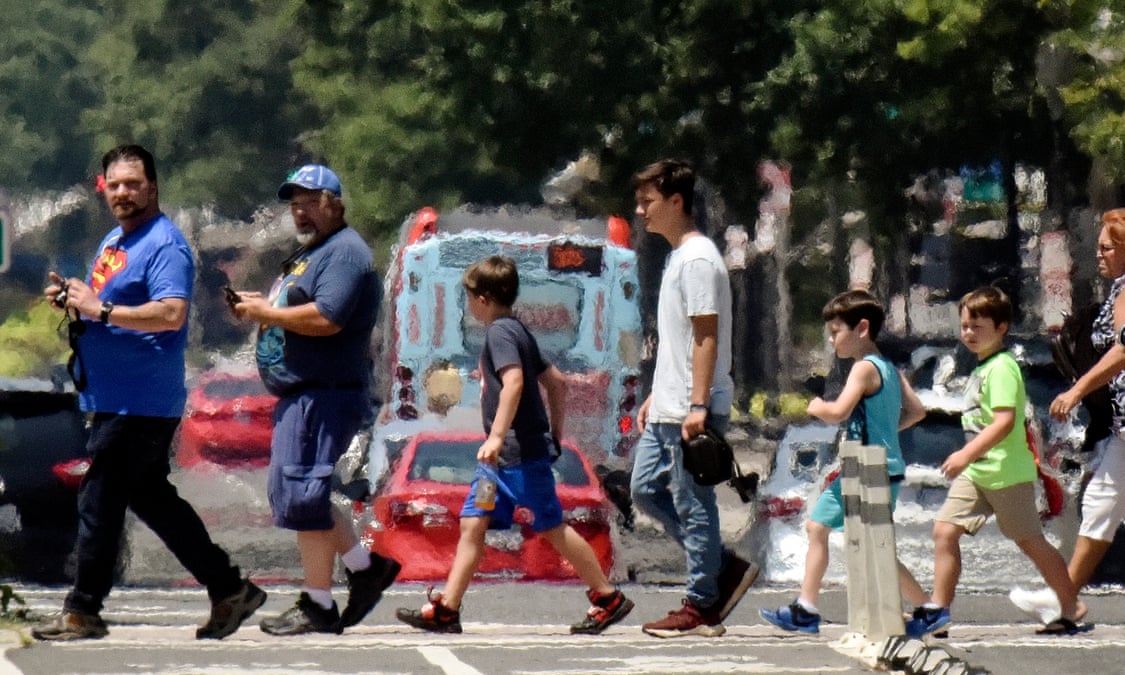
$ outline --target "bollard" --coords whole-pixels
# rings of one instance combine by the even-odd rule
[[[886,450],[880,446],[866,446],[854,441],[841,441],[839,448],[841,463],[841,488],[845,509],[846,564],[848,583],[848,629],[862,634],[870,641],[877,642],[905,633],[891,507],[891,491],[886,465]]]

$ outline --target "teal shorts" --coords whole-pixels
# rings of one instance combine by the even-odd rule
[[[830,528],[838,530],[844,527],[845,513],[840,483],[841,479],[838,475],[820,495],[809,517],[813,521]],[[896,505],[901,479],[892,479],[890,484],[891,496],[890,506],[893,515]]]

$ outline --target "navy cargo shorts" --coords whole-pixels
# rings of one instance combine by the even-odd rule
[[[348,447],[353,437],[370,418],[370,405],[366,393],[359,389],[309,389],[280,398],[275,409],[267,492],[275,524],[279,527],[294,530],[328,530],[334,527],[330,497],[335,464]]]

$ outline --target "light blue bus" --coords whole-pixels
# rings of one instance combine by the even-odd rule
[[[445,214],[426,207],[407,219],[388,278],[385,341],[387,397],[381,421],[414,420],[433,415],[451,415],[460,408],[479,409],[480,381],[478,362],[485,328],[467,312],[461,274],[473,262],[498,253],[515,259],[520,273],[520,293],[514,311],[535,335],[544,354],[569,377],[566,434],[594,464],[629,459],[638,434],[636,416],[640,403],[642,331],[636,254],[630,246],[630,224],[617,216],[606,220],[567,218],[539,209],[475,209],[464,207]]]

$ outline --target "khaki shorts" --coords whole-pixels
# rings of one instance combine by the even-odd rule
[[[1008,538],[1018,542],[1043,535],[1035,500],[1035,482],[1027,482],[999,489],[988,489],[978,486],[962,474],[952,481],[946,498],[935,519],[962,527],[969,535],[975,535],[985,523],[989,516],[995,514],[1000,531]]]

